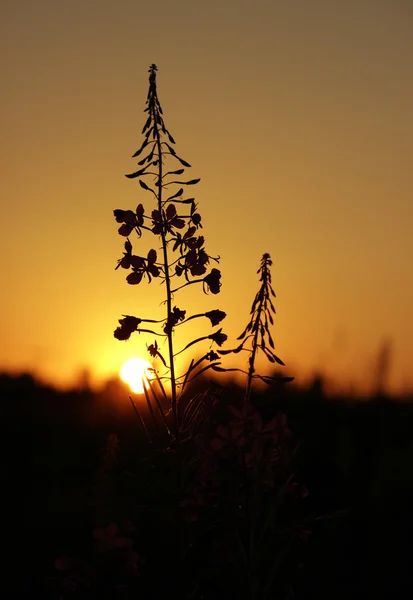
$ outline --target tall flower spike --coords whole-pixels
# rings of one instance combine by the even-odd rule
[[[139,192],[148,194],[152,206],[146,207],[140,202],[135,211],[120,209],[114,211],[115,220],[119,225],[118,234],[126,238],[123,255],[116,265],[127,271],[126,280],[131,285],[141,285],[146,281],[150,283],[154,277],[160,279],[165,289],[166,314],[160,325],[162,333],[156,333],[167,338],[168,352],[162,356],[153,344],[148,348],[153,357],[160,357],[167,370],[167,376],[171,383],[171,400],[175,437],[179,436],[176,381],[185,376],[176,377],[174,359],[180,352],[174,352],[174,329],[179,325],[185,326],[185,310],[172,305],[172,296],[181,288],[194,284],[201,284],[205,293],[219,294],[221,283],[221,273],[217,268],[207,269],[210,262],[220,260],[209,255],[206,250],[204,237],[196,234],[201,226],[201,219],[194,197],[186,197],[185,190],[199,183],[199,178],[188,179],[183,175],[190,164],[176,152],[174,138],[166,127],[157,89],[157,66],[153,63],[149,68],[149,88],[144,111],[147,115],[142,131],[143,142],[133,156],[137,161],[137,169],[125,176],[129,179],[137,180]],[[128,316],[119,321],[120,325],[115,332],[115,337],[124,341],[133,333],[155,333],[153,330],[141,329],[141,321],[155,321]],[[155,236],[156,240],[146,257],[134,251],[133,240],[135,233],[138,239],[144,235]],[[213,340],[220,346],[226,337],[221,331],[205,336],[201,340]],[[212,326],[216,326],[226,314],[216,309],[209,316]],[[182,277],[183,283],[172,289],[172,279]],[[193,341],[181,351],[191,346]],[[177,258],[171,256],[176,252]],[[161,248],[158,252],[153,248]]]
[[[237,339],[241,341],[237,348],[229,350],[218,350],[219,355],[224,355],[232,353],[238,353],[242,350],[246,350],[250,353],[247,383],[247,387],[245,397],[245,405],[248,405],[251,392],[252,380],[256,377],[269,384],[273,382],[276,378],[267,376],[255,375],[255,360],[259,349],[263,351],[269,361],[280,365],[285,366],[283,362],[274,352],[275,345],[269,329],[270,325],[274,324],[273,316],[276,312],[271,298],[275,298],[276,296],[271,284],[271,274],[270,269],[272,262],[270,255],[266,252],[262,257],[260,266],[257,272],[260,276],[259,279],[261,284],[252,304],[250,312],[250,320],[245,329]],[[286,382],[294,378],[288,377],[283,377],[282,380]],[[246,347],[246,343],[251,339],[251,348]]]

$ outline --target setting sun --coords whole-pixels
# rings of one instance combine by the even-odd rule
[[[153,376],[150,370],[151,366],[149,362],[140,358],[131,358],[123,364],[120,370],[120,376],[123,381],[129,385],[132,391],[139,394],[144,392],[143,383],[144,377],[151,380]]]

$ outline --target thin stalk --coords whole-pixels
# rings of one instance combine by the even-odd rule
[[[254,336],[252,346],[252,353],[249,362],[249,367],[246,392],[244,400],[244,408],[246,412],[249,407],[253,375],[255,371],[255,360],[258,347],[258,338],[260,331],[260,322],[263,309],[265,312],[266,292],[267,285],[271,288],[270,284],[271,280],[268,265],[271,264],[269,255],[264,255],[262,261],[261,274],[260,278],[262,282],[258,295],[259,299],[259,303],[253,328],[253,331],[255,326]]]
[[[243,446],[242,451],[242,462],[244,485],[244,511],[247,530],[247,567],[248,589],[248,596],[252,599],[254,595],[254,543],[253,500],[254,487],[248,475],[246,460],[245,449]],[[253,375],[255,371],[255,360],[258,348],[258,339],[260,331],[260,321],[264,306],[265,292],[268,272],[265,264],[262,275],[262,283],[259,294],[259,302],[253,327],[255,329],[252,346],[252,352],[249,361],[249,366],[246,391],[244,398],[244,417],[246,421],[250,403]]]
[[[249,360],[249,366],[246,391],[244,399],[244,409],[246,414],[249,407],[251,392],[253,375],[255,371],[255,360],[258,348],[258,344],[259,328],[260,320],[263,304],[264,294],[262,294],[258,308],[255,324],[256,327],[252,347],[252,352],[251,356]]]
[[[139,411],[136,405],[131,396],[129,396],[129,399],[134,410],[139,420],[141,425],[145,432],[149,442],[152,446],[152,441],[147,428]]]
[[[175,374],[174,356],[172,330],[167,334],[168,340],[169,361],[170,369],[171,391],[171,401],[176,443],[179,447],[179,420],[177,406],[176,383]],[[172,310],[172,299],[168,257],[166,235],[166,229],[164,224],[161,229],[161,234],[163,257],[166,292],[167,317],[168,321]],[[158,157],[158,181],[162,182],[163,173],[162,150],[160,133],[158,125],[158,110],[154,101],[152,108],[152,115],[154,126],[156,145]],[[162,185],[159,185],[157,197],[158,201],[158,210],[161,217],[163,216]],[[155,88],[155,98],[156,96],[156,86]]]
[[[161,379],[159,376],[158,372],[155,370],[154,371],[155,377],[161,390],[163,396],[168,405],[170,406],[170,400],[167,395]],[[168,409],[168,413],[169,415],[169,411]]]
[[[144,385],[147,384],[157,405],[158,409],[163,421],[167,431],[168,435],[170,435],[171,434],[169,426],[163,409],[155,389],[154,390],[153,385],[150,379],[146,377],[144,377]]]
[[[146,401],[154,424],[155,430],[159,439],[161,438],[161,432],[160,432],[156,417],[153,409],[148,390],[145,385],[143,385],[143,389]]]

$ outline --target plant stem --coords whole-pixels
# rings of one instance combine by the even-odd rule
[[[247,531],[247,564],[248,598],[252,600],[254,596],[255,581],[254,564],[254,521],[253,517],[254,511],[254,488],[248,474],[246,462],[245,446],[242,449],[242,461],[244,485],[244,509]],[[266,261],[262,265],[261,279],[262,283],[258,295],[259,301],[255,320],[252,329],[254,333],[251,356],[249,360],[249,367],[247,381],[247,386],[244,398],[244,403],[243,408],[245,421],[247,420],[247,416],[250,405],[250,401],[253,375],[255,370],[255,360],[258,348],[258,339],[260,331],[260,325],[261,315],[263,311],[267,282],[269,274]]]
[[[174,362],[173,337],[173,333],[171,329],[167,334],[168,340],[169,361],[171,388],[171,400],[174,428],[174,432],[177,446],[179,446],[179,419],[177,405],[176,384]],[[158,180],[159,184],[157,197],[158,201],[158,210],[163,220],[162,181],[163,173],[162,152],[161,139],[158,124],[158,110],[154,101],[152,107],[152,117],[154,125],[156,143],[158,158]],[[166,290],[167,320],[168,321],[172,312],[172,303],[171,284],[168,257],[166,235],[166,228],[164,223],[161,230],[164,269]],[[156,98],[156,86],[153,94]]]
[[[255,329],[254,337],[252,347],[252,352],[251,356],[249,360],[249,366],[247,383],[247,387],[244,399],[244,408],[246,415],[249,407],[251,393],[252,383],[252,377],[255,370],[255,360],[258,348],[258,341],[260,321],[261,314],[263,306],[265,280],[261,286],[260,293],[261,296],[254,325]]]

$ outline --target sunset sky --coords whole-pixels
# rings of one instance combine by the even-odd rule
[[[136,181],[124,178],[137,164],[131,157],[141,144],[150,63],[158,64],[158,90],[167,126],[177,142],[177,152],[191,163],[190,178],[202,177],[194,190],[202,218],[208,252],[221,256],[222,290],[219,296],[203,296],[201,289],[191,289],[176,298],[176,304],[190,312],[218,308],[229,313],[222,325],[231,342],[243,330],[258,283],[256,272],[263,252],[271,253],[277,314],[273,332],[278,354],[286,363],[285,373],[304,381],[312,372],[323,370],[343,388],[373,386],[375,357],[383,343],[391,344],[389,388],[395,394],[413,388],[413,200],[413,3],[409,0],[186,0],[147,2],[136,0],[3,0],[0,5],[1,133],[1,221],[0,370],[28,370],[45,379],[67,385],[86,367],[97,382],[118,371],[123,362],[132,356],[148,357],[144,346],[154,339],[135,336],[128,342],[115,341],[113,332],[121,315],[163,316],[162,289],[157,283],[128,286],[124,271],[114,269],[124,240],[118,235],[112,209],[134,209],[140,201],[150,208],[150,200]]]

